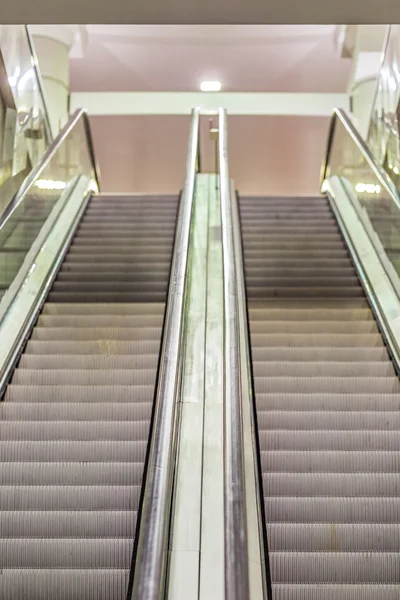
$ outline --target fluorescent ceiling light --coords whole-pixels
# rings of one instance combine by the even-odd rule
[[[206,92],[217,92],[221,90],[221,83],[218,81],[203,81],[200,86],[201,91]]]

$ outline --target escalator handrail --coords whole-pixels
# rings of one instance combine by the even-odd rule
[[[93,170],[98,189],[100,189],[99,171],[97,166],[92,138],[88,116],[85,109],[78,109],[70,118],[66,124],[57,136],[48,147],[42,158],[37,165],[29,174],[24,181],[19,190],[0,217],[0,232],[24,200],[29,191],[39,178],[41,174],[61,147],[66,139],[79,122],[83,119],[87,143]]]
[[[335,133],[337,121],[339,120],[363,156],[366,162],[374,173],[381,185],[388,193],[400,210],[400,199],[399,194],[393,182],[381,166],[377,164],[369,147],[362,138],[346,113],[341,109],[335,108],[331,119],[325,156],[322,164],[320,184],[321,188],[328,176],[328,172]]]
[[[46,137],[49,144],[53,141],[54,137],[50,119],[49,117],[48,108],[44,86],[34,45],[29,29],[28,25],[25,25],[25,31],[30,52],[31,56],[31,61],[34,69],[38,87],[38,90],[41,97],[44,110],[44,114],[43,116],[46,132]]]
[[[159,369],[148,461],[145,479],[142,506],[137,535],[133,572],[132,590],[128,590],[128,597],[137,600],[160,600],[164,597],[166,584],[166,572],[176,450],[177,446],[177,394],[180,381],[180,364],[182,353],[186,283],[192,215],[193,211],[196,173],[198,166],[200,108],[194,108],[192,117],[187,156],[185,181],[180,203],[172,261],[164,326],[164,331],[159,363]]]
[[[224,494],[224,555],[225,565],[224,574],[225,598],[232,600],[248,600],[250,596],[247,532],[247,514],[246,509],[242,401],[240,363],[240,338],[238,312],[238,292],[236,274],[233,229],[231,185],[229,173],[227,139],[227,122],[226,111],[220,107],[219,112],[218,163],[219,167],[219,186],[221,214],[223,265],[224,344]]]

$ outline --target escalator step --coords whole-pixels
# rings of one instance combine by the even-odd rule
[[[130,569],[153,404],[178,201],[173,197],[105,197],[91,199],[66,257],[6,391],[0,410],[0,558],[2,566],[0,581],[0,599],[25,598],[31,600],[125,600]],[[9,244],[26,243],[25,232],[17,231]],[[15,261],[15,254],[9,250],[1,258]]]
[[[327,200],[322,198],[242,198],[240,204],[258,432],[273,600],[397,600],[400,596],[400,383],[369,305],[357,277]]]

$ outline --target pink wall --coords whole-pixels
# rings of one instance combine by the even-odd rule
[[[303,195],[318,194],[320,165],[325,148],[329,124],[329,118],[313,117],[247,117],[236,116],[228,118],[230,171],[237,189],[243,194]],[[97,156],[100,166],[103,192],[175,193],[181,189],[184,177],[186,152],[190,120],[187,116],[116,116],[110,117],[92,117],[91,122]],[[214,162],[214,148],[208,137],[208,118],[202,117],[201,137],[203,171],[213,170]]]

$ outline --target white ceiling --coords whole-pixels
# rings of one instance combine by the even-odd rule
[[[83,58],[71,58],[71,91],[197,91],[202,80],[216,79],[222,81],[222,92],[345,92],[351,68],[350,60],[339,58],[334,48],[334,25],[87,25],[88,41]]]

